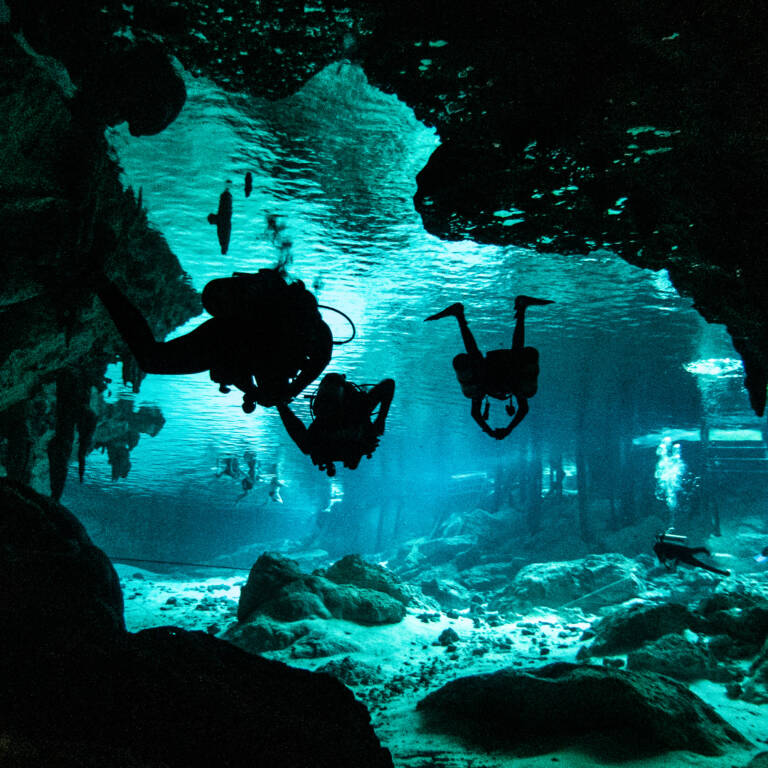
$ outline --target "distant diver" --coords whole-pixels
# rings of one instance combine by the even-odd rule
[[[280,403],[277,408],[288,434],[303,453],[309,455],[316,466],[330,476],[337,474],[334,462],[342,462],[345,467],[355,470],[363,456],[371,457],[384,431],[386,418],[394,395],[395,381],[386,378],[368,390],[347,381],[344,375],[332,373],[324,376],[311,403],[313,421],[307,428],[286,404]],[[378,413],[372,421],[373,414],[378,406]]]
[[[208,215],[207,219],[209,223],[216,226],[218,240],[220,245],[222,255],[226,255],[229,247],[232,224],[232,212],[233,208],[232,195],[229,189],[231,185],[231,181],[226,181],[226,187],[220,195],[217,214],[212,213]]]
[[[498,440],[505,439],[529,412],[528,399],[536,394],[538,386],[539,354],[537,349],[525,346],[524,335],[524,313],[528,306],[550,304],[554,301],[521,295],[516,297],[514,304],[516,321],[511,348],[491,350],[484,356],[480,351],[466,321],[463,303],[456,303],[424,320],[431,321],[453,315],[457,319],[466,351],[455,356],[453,360],[453,366],[464,395],[472,400],[471,413],[472,417],[485,433]],[[488,424],[490,406],[489,397],[501,400],[509,399],[506,409],[508,415],[515,416],[506,427],[493,429]],[[513,397],[517,402],[517,410],[513,404]]]
[[[269,494],[270,499],[275,503],[283,504],[284,503],[280,493],[280,488],[286,484],[275,475],[270,481]]]
[[[693,555],[702,554],[712,556],[707,547],[689,547],[683,544],[687,537],[664,533],[657,535],[653,550],[661,564],[669,571],[674,571],[680,562],[723,576],[730,576],[730,571],[720,569],[700,561]]]
[[[762,549],[760,553],[754,557],[756,562],[761,563],[768,561],[768,545]]]
[[[245,178],[244,192],[246,198],[250,197],[253,187],[253,176],[250,171],[246,173]]]
[[[242,493],[236,498],[237,503],[247,496],[250,491],[254,488],[256,483],[260,478],[258,474],[258,462],[253,452],[247,451],[244,456],[245,461],[248,468],[247,472],[242,478],[241,483]]]
[[[300,281],[288,283],[283,275],[275,269],[262,269],[254,274],[235,273],[232,277],[212,280],[205,286],[202,296],[203,307],[213,316],[190,332],[166,342],[157,342],[146,320],[141,313],[111,281],[102,276],[97,287],[98,294],[141,369],[146,373],[167,374],[190,374],[208,370],[213,381],[219,384],[221,392],[228,392],[231,385],[243,391],[243,410],[250,414],[257,404],[268,407],[291,400],[319,376],[330,361],[333,341],[331,330],[321,317],[316,299]]]
[[[226,457],[217,461],[217,469],[215,477],[219,478],[226,475],[234,479],[239,479],[241,475],[238,459],[235,457]]]

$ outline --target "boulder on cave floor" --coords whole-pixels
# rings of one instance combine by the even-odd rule
[[[749,667],[748,674],[742,685],[741,698],[755,703],[764,704],[768,704],[768,638],[766,638],[764,645],[758,655]]]
[[[85,649],[64,661],[51,656],[4,672],[4,685],[0,696],[4,725],[38,743],[43,738],[53,754],[65,742],[93,751],[122,750],[132,755],[138,765],[184,768],[218,765],[236,768],[267,764],[271,768],[329,768],[369,766],[387,768],[392,765],[388,750],[381,747],[373,731],[366,708],[337,680],[249,654],[205,633],[165,627],[125,635],[124,640],[110,647]]]
[[[93,544],[82,524],[63,506],[25,486],[0,478],[0,539],[3,543],[0,553],[0,625],[5,641],[24,654],[26,647],[45,644],[60,653],[70,647],[83,643],[112,641],[124,633],[123,600],[118,577],[108,557]]]
[[[731,748],[750,746],[748,741],[709,706],[679,682],[658,675],[628,672],[605,667],[558,663],[539,668],[524,670],[507,668],[491,674],[469,676],[452,681],[420,700],[418,708],[427,729],[456,735],[485,749],[505,749],[517,754],[544,754],[569,746],[577,746],[604,757],[651,755],[673,750],[685,750],[704,755],[719,755]]]
[[[725,635],[731,638],[731,658],[749,658],[758,652],[768,634],[768,592],[765,585],[745,580],[729,579],[730,584],[725,588],[721,585],[716,592],[703,599],[695,606],[695,610],[700,614],[707,632],[712,635]]]
[[[525,605],[539,605],[558,606],[573,604],[583,608],[592,608],[620,603],[637,596],[643,591],[643,585],[639,578],[639,566],[635,561],[616,553],[607,553],[570,561],[533,563],[521,569],[514,578],[511,585],[500,593],[497,601],[500,609],[514,610]]]
[[[277,553],[263,553],[251,569],[246,583],[241,592],[237,615],[240,622],[247,621],[252,615],[264,615],[280,621],[294,621],[313,618],[338,618],[365,625],[396,623],[402,620],[406,612],[407,595],[403,591],[403,599],[398,599],[385,592],[352,583],[334,582],[322,575],[302,573],[297,563]],[[397,585],[396,577],[386,581],[381,573],[372,569],[364,574],[361,567],[346,565],[330,570],[338,580],[346,574],[350,578],[392,589]]]
[[[729,669],[719,663],[705,643],[699,642],[688,637],[688,633],[668,634],[627,654],[627,668],[633,671],[644,672],[652,672],[665,675],[683,682],[688,682],[699,679],[706,679],[720,682],[731,681],[735,676]]]
[[[367,562],[360,555],[351,554],[343,557],[328,568],[318,573],[336,584],[360,587],[387,594],[405,605],[409,604],[413,596],[411,587],[403,582],[391,571],[381,565]]]
[[[654,641],[668,634],[680,633],[687,629],[696,630],[701,627],[701,620],[685,606],[673,603],[652,604],[642,603],[634,603],[627,606],[621,606],[614,612],[596,622],[591,628],[596,637],[588,650],[591,655],[607,655],[623,653],[638,648],[647,642]]]

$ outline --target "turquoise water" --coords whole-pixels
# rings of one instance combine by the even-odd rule
[[[297,535],[334,492],[358,499],[362,515],[388,497],[407,505],[412,529],[417,530],[421,504],[437,504],[457,473],[490,472],[500,463],[513,462],[535,441],[546,452],[572,454],[576,438],[595,442],[612,429],[622,408],[635,436],[697,426],[703,413],[727,423],[751,422],[748,403],[738,377],[722,381],[683,368],[700,359],[737,357],[722,326],[707,326],[684,297],[678,296],[665,273],[635,269],[607,251],[580,257],[441,240],[425,232],[412,203],[416,175],[439,142],[435,132],[419,123],[405,104],[368,86],[362,71],[344,63],[327,68],[290,99],[275,103],[224,94],[205,80],[188,80],[188,101],[178,120],[159,136],[136,139],[120,128],[109,133],[127,184],[141,190],[151,223],[162,231],[198,290],[213,278],[275,264],[280,250],[267,232],[266,216],[278,215],[292,261],[288,272],[313,287],[321,303],[338,307],[355,320],[357,339],[336,349],[328,371],[341,371],[358,383],[393,377],[398,386],[380,449],[356,471],[341,469],[333,484],[286,438],[277,413],[259,408],[253,416],[242,413],[239,394],[222,395],[206,376],[149,376],[136,396],[115,383],[109,396],[160,407],[167,422],[155,437],[143,436],[132,453],[129,477],[113,484],[106,456],[92,454],[84,486],[70,483],[63,500],[89,520],[95,538],[107,537],[108,550],[152,537],[157,552],[181,556],[238,548],[256,539]],[[464,301],[470,325],[482,350],[509,345],[513,326],[512,301],[517,293],[548,297],[557,303],[527,311],[527,342],[540,349],[542,371],[529,416],[507,440],[499,443],[482,434],[469,415],[469,402],[461,395],[450,362],[462,345],[454,319],[424,325],[423,318],[455,301]],[[206,220],[227,180],[233,181],[233,231],[228,256],[220,255],[215,231]],[[214,475],[225,457],[242,458],[248,450],[257,455],[263,478],[243,500],[238,480]],[[139,503],[155,508],[155,529],[131,531],[131,508]],[[325,315],[337,338],[347,337],[350,328],[338,315]],[[509,419],[497,402],[491,424],[504,425]],[[245,172],[255,175],[252,196],[243,197]],[[268,496],[276,477],[281,483],[282,505]],[[299,398],[296,411],[309,423],[307,402]],[[183,332],[206,319],[201,316],[176,332]]]

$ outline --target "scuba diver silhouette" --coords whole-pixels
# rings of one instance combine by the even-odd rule
[[[363,455],[370,457],[378,445],[378,438],[384,431],[386,418],[394,395],[395,383],[393,379],[384,379],[367,391],[347,380],[344,375],[332,373],[324,376],[311,403],[313,421],[307,428],[285,403],[278,403],[277,408],[288,434],[303,453],[308,454],[321,471],[326,471],[330,477],[337,473],[333,461],[339,461],[352,470],[357,467]],[[378,405],[380,410],[372,422],[371,418]]]
[[[231,181],[227,180],[225,190],[220,194],[217,213],[212,213],[208,215],[207,220],[210,224],[215,225],[222,255],[226,255],[228,250],[231,234],[232,221],[233,201],[232,195],[230,191]]]
[[[255,409],[255,403],[268,407],[293,398],[320,375],[330,360],[333,341],[330,329],[321,317],[316,300],[300,280],[289,284],[277,269],[261,269],[255,274],[235,273],[232,277],[211,280],[205,287],[202,296],[203,306],[213,316],[190,332],[166,342],[156,341],[146,320],[141,313],[110,280],[102,275],[96,291],[141,369],[146,373],[185,374],[209,370],[211,378],[226,393],[232,385],[244,392],[242,409],[249,414]]]
[[[702,562],[693,556],[697,554],[712,555],[706,547],[689,547],[683,544],[687,537],[667,533],[657,534],[653,550],[661,564],[669,571],[674,571],[680,562],[724,576],[730,576],[730,571],[720,569]],[[668,561],[672,561],[671,566]]]
[[[424,320],[431,321],[450,316],[457,319],[466,351],[455,356],[453,360],[453,366],[464,395],[472,400],[471,413],[472,417],[485,433],[498,440],[505,439],[529,412],[528,399],[536,394],[539,369],[539,354],[537,349],[525,346],[524,333],[524,313],[528,306],[550,304],[554,301],[519,295],[514,302],[516,323],[511,348],[492,350],[483,356],[467,324],[462,303],[456,303]],[[493,429],[488,424],[490,406],[489,397],[501,400],[510,399],[505,409],[509,415],[514,417],[506,427]],[[513,397],[517,402],[517,410],[513,404]],[[485,408],[480,407],[485,398]]]

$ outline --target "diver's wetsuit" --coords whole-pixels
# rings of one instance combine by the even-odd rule
[[[364,391],[337,374],[328,374],[322,379],[313,407],[315,418],[308,428],[293,413],[287,405],[279,404],[278,409],[287,432],[303,453],[310,455],[314,464],[332,476],[336,473],[333,462],[340,461],[348,468],[355,469],[364,455],[371,456],[378,444],[378,438],[383,433],[386,419],[394,394],[395,382],[391,379],[384,379],[368,391]],[[378,405],[380,410],[372,423],[371,416]]]
[[[186,374],[210,370],[212,380],[224,387],[234,385],[245,393],[244,410],[249,401],[268,406],[294,397],[318,376],[331,359],[332,333],[320,316],[316,303],[312,307],[303,294],[309,294],[300,282],[288,285],[271,270],[262,270],[256,276],[239,276],[211,281],[203,290],[203,305],[214,316],[187,334],[165,342],[157,342],[144,316],[111,281],[104,279],[97,292],[141,369],[147,373]]]
[[[690,547],[665,541],[663,539],[656,542],[653,548],[654,552],[659,560],[668,570],[673,567],[668,565],[668,561],[673,561],[674,565],[680,562],[696,567],[724,576],[730,576],[730,571],[722,570],[702,562],[693,556],[697,554],[705,554],[709,556],[712,555],[706,547]]]

